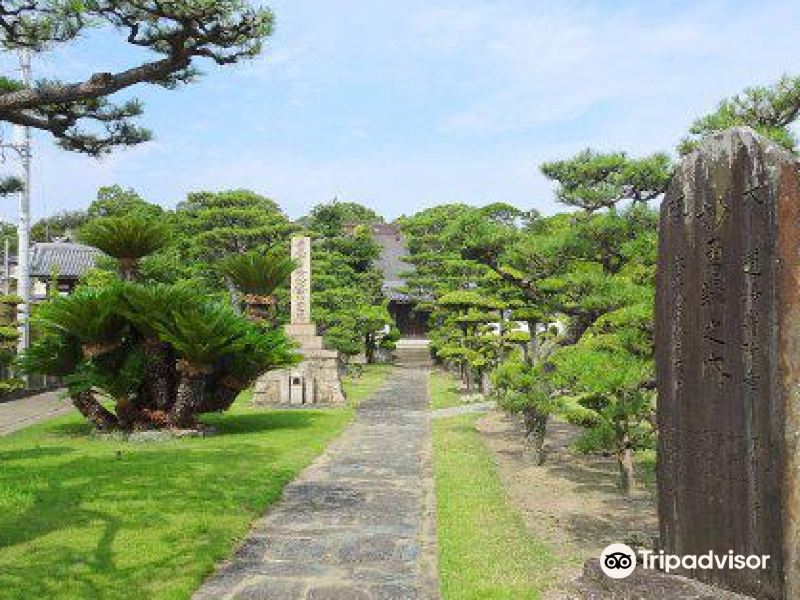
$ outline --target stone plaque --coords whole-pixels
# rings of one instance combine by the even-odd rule
[[[721,554],[770,555],[767,570],[694,570],[686,575],[760,598],[779,599],[800,598],[797,525],[800,500],[797,491],[798,467],[797,444],[800,395],[800,195],[798,188],[798,166],[791,154],[747,128],[736,128],[704,140],[698,150],[684,158],[670,185],[661,209],[656,305],[659,451],[658,458],[659,516],[662,548],[667,553],[681,555]]]
[[[291,241],[291,257],[296,261],[297,265],[291,276],[291,324],[311,324],[311,239],[307,237],[293,237]]]

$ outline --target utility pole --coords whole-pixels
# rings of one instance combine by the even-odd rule
[[[17,280],[17,294],[23,299],[18,311],[20,335],[18,346],[18,351],[22,352],[30,346],[30,326],[29,322],[31,301],[30,260],[30,208],[31,186],[31,131],[29,126],[15,126],[16,145],[22,165],[22,172],[23,188],[19,196],[18,251]],[[23,48],[19,53],[22,81],[26,87],[30,87],[32,83],[31,68],[31,55],[29,50]]]
[[[9,238],[6,236],[4,236],[4,252],[3,256],[4,274],[3,280],[4,282],[4,293],[7,297],[10,293],[10,266],[9,255],[10,247]]]

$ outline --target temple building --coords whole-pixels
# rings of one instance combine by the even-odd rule
[[[403,338],[426,338],[428,313],[415,311],[415,301],[404,292],[405,282],[403,278],[404,274],[414,269],[413,265],[403,261],[403,257],[409,254],[405,238],[397,225],[381,223],[373,226],[372,231],[375,240],[381,248],[381,253],[376,266],[383,271],[384,277],[383,290],[389,301],[388,309],[393,318]]]
[[[55,290],[62,295],[71,293],[82,276],[96,265],[96,261],[102,254],[97,248],[73,242],[57,240],[52,242],[39,242],[31,245],[30,256],[30,272],[33,300],[38,301],[46,298],[49,292]],[[16,288],[18,258],[14,256],[8,256],[4,269],[0,269],[0,284],[5,292]]]

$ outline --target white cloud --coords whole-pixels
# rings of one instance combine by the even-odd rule
[[[795,70],[800,41],[794,30],[800,19],[800,3],[770,0],[756,4],[721,0],[664,3],[503,0],[408,0],[404,2],[343,0],[332,3],[273,0],[279,24],[263,58],[225,72],[213,69],[198,85],[176,92],[138,90],[148,103],[144,123],[154,128],[158,142],[123,151],[101,162],[55,150],[49,140],[36,141],[34,203],[36,214],[87,205],[100,185],[115,183],[135,187],[151,200],[170,205],[195,188],[249,187],[274,197],[294,216],[337,194],[373,205],[390,216],[451,199],[475,203],[503,200],[555,211],[549,184],[536,170],[541,161],[571,154],[586,146],[640,153],[672,149],[691,121],[743,86],[774,81],[782,72]],[[40,64],[39,72],[73,77],[89,69],[95,57],[77,47]],[[129,56],[119,53],[106,57],[114,64],[124,64]]]
[[[505,134],[577,118],[599,106],[612,105],[620,112],[618,124],[624,129],[629,116],[641,116],[640,108],[668,96],[676,105],[712,95],[716,99],[750,81],[765,69],[775,75],[779,55],[788,69],[800,46],[792,31],[800,10],[783,3],[769,3],[737,12],[726,2],[696,3],[679,14],[652,16],[652,5],[643,3],[616,12],[598,4],[578,9],[574,3],[536,3],[534,8],[509,2],[465,6],[461,4],[431,9],[417,20],[417,29],[425,52],[443,51],[456,62],[469,63],[481,87],[459,107],[439,119],[438,130],[447,134]],[[651,122],[652,129],[659,131],[658,117]],[[749,63],[752,67],[746,71],[739,66]]]

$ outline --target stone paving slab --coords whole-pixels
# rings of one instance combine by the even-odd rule
[[[64,390],[54,390],[21,399],[0,403],[0,435],[4,435],[41,421],[49,419],[75,410],[69,400],[62,398]]]
[[[194,595],[194,600],[226,599],[313,600],[434,600],[439,597],[436,564],[434,497],[430,447],[430,417],[427,394],[428,371],[424,368],[396,368],[381,389],[359,407],[354,423],[308,468],[284,489],[283,497],[255,526],[230,559],[222,564]]]

